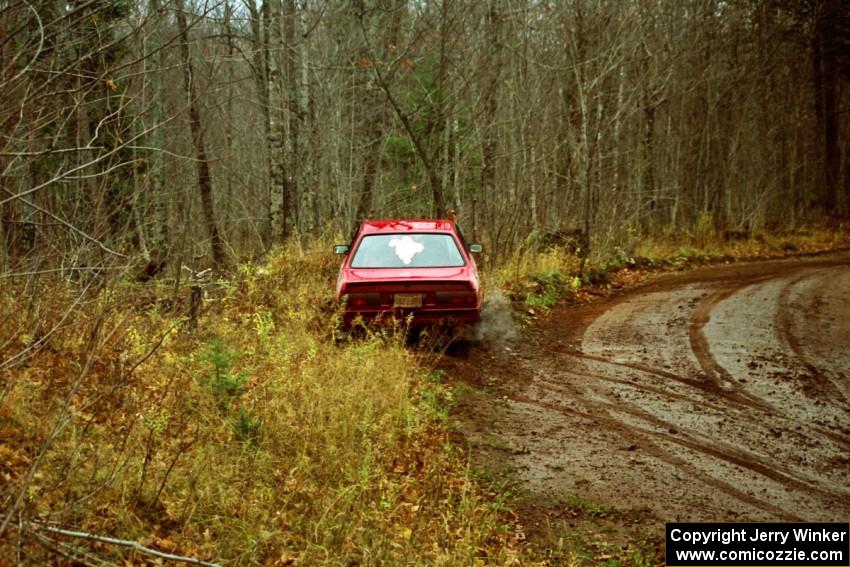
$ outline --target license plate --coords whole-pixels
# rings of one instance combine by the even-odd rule
[[[422,294],[394,294],[394,307],[401,308],[417,308],[422,306]]]

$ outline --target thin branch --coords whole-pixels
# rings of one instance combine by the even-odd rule
[[[185,321],[181,319],[162,334],[157,343],[151,348],[147,354],[146,354],[130,368],[127,374],[130,375],[141,365],[151,357],[159,348],[163,343],[166,337]]]
[[[17,73],[8,81],[0,82],[0,88],[4,87],[10,82],[27,73],[32,66],[33,62],[37,60],[43,49],[44,45],[45,35],[43,23],[37,11],[30,3],[25,1],[26,6],[33,12],[38,23],[39,31],[39,43],[38,48],[34,56],[29,61],[26,66],[21,72]],[[22,49],[4,70],[4,72],[16,63],[23,51]]]
[[[116,266],[88,266],[68,267],[38,270],[23,272],[14,272],[0,273],[0,279],[16,278],[23,277],[29,277],[37,275],[42,275],[50,273],[81,272],[101,272],[109,270],[124,270],[134,267],[131,264]]]
[[[40,206],[27,199],[22,198],[21,200],[26,204],[34,209],[47,215],[55,220],[73,232],[87,240],[97,245],[103,251],[115,256],[126,259],[128,258],[128,256],[112,250],[100,241],[84,232],[75,226]],[[11,195],[17,196],[9,190],[4,188],[5,192]]]
[[[51,526],[38,522],[31,521],[27,523],[35,529],[69,537],[84,539],[131,548],[141,553],[164,559],[209,567],[221,567],[218,563],[207,562],[196,558],[176,555],[155,550],[145,546],[138,542],[130,540],[126,540],[84,532],[59,528]]]
[[[19,152],[0,152],[0,157],[37,157],[62,153],[78,152],[83,151],[106,149],[104,146],[87,146],[85,147],[57,148],[58,149],[47,149],[39,151]]]
[[[82,565],[89,566],[115,566],[116,564],[111,562],[105,561],[96,556],[68,544],[49,537],[39,532],[33,532],[33,534],[40,544],[48,550],[58,554]]]
[[[12,366],[18,359],[22,359],[23,356],[45,344],[52,335],[63,325],[66,320],[85,296],[91,286],[90,282],[82,291],[69,308],[65,312],[59,322],[48,332],[38,340],[17,354],[0,363],[0,371]],[[0,395],[0,401],[2,401],[4,395]]]
[[[55,421],[50,432],[45,439],[18,492],[0,525],[0,537],[3,534],[28,493],[28,489],[50,448],[54,442],[71,421],[70,408],[73,399],[76,395],[82,383],[88,375],[94,361],[94,347],[99,329],[103,319],[103,313],[93,328],[89,344],[86,349],[87,354],[85,363],[79,375],[73,384]],[[83,295],[88,291],[89,285],[83,291]],[[63,319],[71,312],[70,308]],[[8,387],[3,393],[8,392]]]
[[[98,163],[115,154],[174,118],[173,116],[164,121],[140,132],[122,144],[95,158],[90,161],[72,168],[67,171],[57,173],[54,177],[31,188],[18,193],[13,193],[7,189],[5,190],[10,196],[4,199],[0,197],[0,205],[25,197],[61,180],[69,177],[73,174]],[[98,134],[89,142],[93,143]],[[89,149],[89,145],[83,149]],[[35,206],[28,202],[31,206]]]

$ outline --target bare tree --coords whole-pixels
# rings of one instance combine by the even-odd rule
[[[204,132],[198,107],[196,87],[194,80],[192,60],[189,47],[188,30],[183,0],[175,0],[175,14],[181,41],[181,54],[183,62],[183,68],[184,86],[188,100],[190,126],[196,157],[198,184],[206,226],[210,237],[213,260],[217,267],[224,267],[227,261],[223,241],[218,224],[212,190],[212,182],[206,148]]]

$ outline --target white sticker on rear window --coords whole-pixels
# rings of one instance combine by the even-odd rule
[[[404,236],[401,238],[392,240],[388,243],[390,247],[394,248],[395,253],[399,258],[406,265],[410,264],[414,256],[424,250],[424,245],[411,239],[410,236]]]

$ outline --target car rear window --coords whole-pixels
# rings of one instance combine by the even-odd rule
[[[397,234],[385,234],[367,235],[361,241],[351,262],[352,268],[413,268],[458,267],[463,266],[465,262],[453,237],[449,234],[413,234],[407,233]]]

